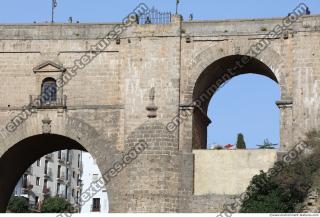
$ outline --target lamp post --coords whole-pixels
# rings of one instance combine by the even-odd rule
[[[52,17],[51,22],[54,23],[54,10],[57,6],[57,0],[52,0]]]
[[[176,0],[176,14],[178,14],[178,8],[180,1],[181,0]]]

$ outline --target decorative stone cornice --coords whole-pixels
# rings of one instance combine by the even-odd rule
[[[50,134],[51,132],[51,124],[52,120],[47,116],[42,120],[43,125],[42,123],[42,128],[43,134]]]
[[[291,99],[284,99],[276,101],[276,105],[278,106],[278,108],[282,109],[280,108],[285,108],[292,107],[293,103],[293,100]]]
[[[33,68],[34,73],[49,72],[65,72],[66,70],[67,69],[62,66],[58,64],[51,61],[47,61]]]

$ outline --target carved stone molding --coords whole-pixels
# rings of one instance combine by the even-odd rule
[[[51,132],[51,124],[52,120],[48,117],[47,117],[43,119],[42,122],[43,123],[42,126],[42,130],[43,134],[50,134]]]
[[[155,96],[155,89],[153,86],[150,91],[149,98],[151,102],[150,103],[146,108],[146,109],[148,112],[148,118],[156,118],[157,116],[157,112],[158,108],[155,104],[154,102]]]
[[[65,72],[66,70],[67,69],[62,66],[58,64],[51,61],[47,61],[39,65],[34,68],[33,69],[34,73],[53,72]]]

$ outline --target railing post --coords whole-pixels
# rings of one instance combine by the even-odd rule
[[[63,97],[63,107],[66,108],[67,98],[67,96],[65,94]]]
[[[29,106],[32,107],[33,107],[33,99],[32,95],[29,95]]]

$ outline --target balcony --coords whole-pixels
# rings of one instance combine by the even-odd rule
[[[34,168],[30,167],[25,171],[25,174],[32,175],[33,169]]]
[[[65,176],[63,174],[59,176],[58,175],[57,180],[59,182],[64,182],[65,180]]]
[[[62,192],[58,193],[57,192],[56,196],[61,198],[65,198],[65,197],[64,193],[60,193]]]
[[[52,177],[52,169],[51,168],[47,168],[46,170],[45,168],[44,174],[44,178],[48,178],[47,179]]]
[[[50,191],[51,193],[50,188],[46,187],[45,187],[44,186],[42,193],[47,196],[50,195]]]
[[[66,154],[66,165],[71,165],[73,157],[73,156],[72,152],[69,152],[69,157],[67,153]]]
[[[29,182],[24,182],[22,186],[22,194],[26,194],[30,193],[33,188],[33,185]]]
[[[82,186],[82,180],[81,179],[77,179],[77,187],[81,188]]]
[[[61,154],[61,158],[58,158],[58,162],[64,164],[66,163],[66,159],[65,154]]]
[[[55,97],[55,99],[45,100],[41,95],[33,96],[35,95],[30,95],[30,107],[40,109],[49,109],[62,108],[66,108],[67,95],[63,95],[62,97]]]
[[[52,160],[53,158],[53,153],[51,153],[46,155],[45,154],[45,158],[48,160]]]
[[[66,174],[66,179],[65,184],[70,186],[71,184],[71,179],[72,181],[71,176],[72,175],[69,175],[67,176]]]

